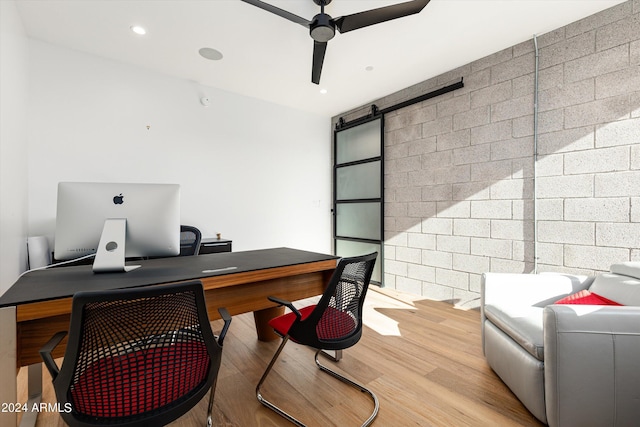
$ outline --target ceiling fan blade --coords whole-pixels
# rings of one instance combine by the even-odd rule
[[[327,42],[322,42],[314,41],[313,59],[312,72],[312,83],[319,84],[322,68],[327,47]]]
[[[342,33],[391,20],[418,13],[428,4],[430,0],[415,0],[361,12],[337,18],[334,21],[338,30]]]
[[[277,15],[293,22],[309,28],[311,22],[308,20],[299,16],[259,0],[240,0],[242,1]]]

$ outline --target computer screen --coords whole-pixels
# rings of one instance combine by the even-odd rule
[[[55,258],[59,260],[72,259],[95,253],[94,272],[128,271],[136,266],[125,266],[125,258],[138,257],[174,256],[180,253],[180,186],[176,184],[98,183],[62,182],[58,184],[56,226],[54,245]]]

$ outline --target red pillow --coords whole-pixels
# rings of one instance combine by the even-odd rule
[[[587,290],[581,290],[581,291],[563,298],[560,300],[555,302],[554,304],[570,304],[593,305],[604,305],[619,306],[623,305],[608,299],[597,294],[591,292]]]

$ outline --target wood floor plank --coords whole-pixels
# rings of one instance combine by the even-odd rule
[[[477,311],[456,309],[449,303],[429,300],[392,290],[371,288],[365,306],[365,326],[362,339],[353,347],[344,351],[344,358],[337,363],[322,359],[324,364],[372,389],[380,399],[380,412],[373,425],[382,427],[411,426],[538,426],[542,425],[528,412],[488,366],[482,354],[480,339],[480,317]],[[319,371],[313,360],[314,350],[289,342],[263,388],[264,394],[312,427],[360,425],[374,407],[366,395]],[[291,424],[261,405],[255,397],[255,386],[281,341],[261,342],[257,340],[252,314],[235,315],[225,342],[214,407],[214,425],[225,427],[287,427]],[[206,418],[207,402],[206,397],[189,413],[172,423],[172,427],[201,426]],[[56,427],[65,425],[57,413],[44,412],[39,415],[37,426]],[[56,402],[47,370],[43,374],[43,402]],[[19,372],[19,401],[26,402],[26,367]],[[212,322],[213,331],[220,331],[221,321]],[[299,307],[318,299],[296,302]]]

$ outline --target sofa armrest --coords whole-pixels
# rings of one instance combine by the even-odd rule
[[[635,425],[640,417],[640,350],[640,307],[579,306],[575,305],[550,305],[544,309],[544,335],[545,395],[547,418],[550,426],[619,425]]]
[[[484,273],[481,278],[481,307],[488,305],[505,305],[512,306],[516,305],[544,307],[563,297],[588,288],[593,281],[593,277],[554,273],[530,274],[495,273]]]

